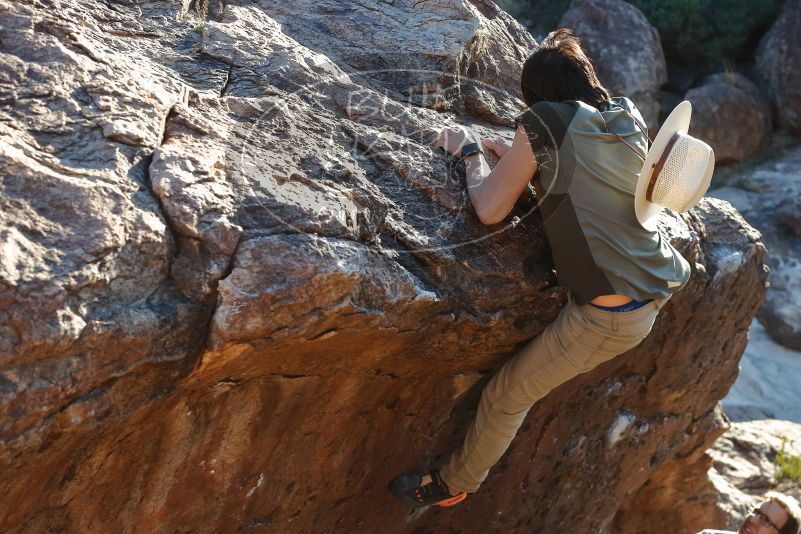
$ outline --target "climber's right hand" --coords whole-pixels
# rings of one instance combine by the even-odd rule
[[[496,154],[499,158],[503,157],[506,153],[512,146],[512,142],[502,138],[495,139],[495,140],[484,138],[482,138],[482,142],[485,147],[489,150]]]

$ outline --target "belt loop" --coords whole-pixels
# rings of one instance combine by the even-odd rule
[[[618,331],[618,313],[616,312],[612,312],[612,329],[613,333]]]

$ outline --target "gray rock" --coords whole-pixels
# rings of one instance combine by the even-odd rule
[[[136,48],[127,47],[124,55],[114,48],[121,41],[113,34],[99,30],[95,16],[117,17],[109,8],[63,5],[58,11],[22,3],[0,2],[0,237],[0,374],[4,385],[0,413],[0,463],[5,464],[21,449],[47,446],[48,437],[75,427],[90,427],[102,419],[122,416],[171,392],[175,376],[189,371],[205,342],[205,325],[210,319],[212,309],[183,295],[168,274],[176,251],[176,237],[149,187],[148,168],[152,151],[161,144],[166,116],[185,94],[184,85],[167,74],[167,70],[144,59]]]
[[[801,425],[792,421],[767,419],[729,424],[720,413],[726,432],[706,447],[684,450],[686,455],[681,462],[668,462],[653,475],[650,481],[630,498],[622,516],[639,514],[639,519],[624,524],[614,523],[612,531],[618,534],[630,534],[656,531],[668,521],[674,531],[693,533],[708,529],[731,529],[724,532],[736,532],[751,509],[760,504],[768,491],[779,491],[797,499],[801,496],[801,491],[793,481],[779,482],[776,478],[775,456],[783,447],[786,454],[797,456],[801,453]],[[716,533],[723,530],[709,530]]]
[[[770,268],[770,286],[759,314],[759,319],[776,342],[793,349],[801,349],[801,242],[792,225],[797,213],[796,209],[801,193],[801,149],[792,147],[778,156],[745,171],[730,176],[726,179],[732,185],[711,190],[707,195],[731,202],[749,222],[763,234],[768,251],[768,264]]]
[[[699,85],[686,93],[685,98],[692,103],[692,119],[689,133],[707,142],[715,152],[716,165],[742,161],[758,154],[765,149],[772,129],[770,103],[755,84],[739,73],[731,72],[714,74],[703,79]]]
[[[796,237],[801,238],[801,198],[789,198],[786,203],[779,208],[776,213],[778,220],[784,224]]]
[[[350,74],[354,83],[373,86],[395,99],[434,109],[466,112],[496,124],[506,125],[520,112],[519,91],[522,63],[536,44],[526,29],[492,2],[447,1],[422,9],[417,0],[404,0],[392,2],[346,2],[327,0],[304,4],[303,16],[299,17],[296,4],[284,2],[263,2],[271,19],[281,26],[282,32],[310,50],[320,51]]]
[[[740,362],[740,373],[737,380],[721,403],[726,413],[733,421],[746,421],[760,419],[780,419],[801,422],[801,390],[798,386],[798,378],[801,374],[801,351],[793,350],[777,343],[768,333],[759,320],[755,319],[750,327],[748,345]]]
[[[569,9],[561,19],[559,26],[571,28],[582,41],[582,45],[592,60],[602,84],[615,95],[629,96],[640,110],[653,137],[658,128],[660,104],[660,87],[667,82],[667,68],[658,33],[639,9],[621,0],[572,0]]]
[[[784,5],[781,14],[760,42],[756,56],[756,67],[773,102],[776,121],[781,126],[794,133],[801,133],[801,34],[798,29],[801,24],[801,0],[788,0]]]
[[[786,455],[801,456],[801,424],[785,420],[766,419],[761,420],[733,423],[727,432],[707,451],[713,461],[712,468],[707,474],[713,490],[720,496],[716,508],[725,515],[727,528],[737,530],[751,510],[763,502],[766,493],[770,491],[779,491],[797,499],[801,498],[801,489],[791,481],[780,482],[776,480],[777,465],[775,461],[776,454],[783,449]]]

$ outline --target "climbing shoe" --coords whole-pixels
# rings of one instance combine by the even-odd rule
[[[401,475],[392,480],[388,488],[394,496],[403,503],[415,507],[422,507],[432,505],[447,507],[452,506],[464,500],[467,496],[467,492],[461,492],[456,495],[451,495],[447,486],[440,476],[437,469],[430,472],[431,479],[430,483],[422,485],[422,475],[410,474]]]

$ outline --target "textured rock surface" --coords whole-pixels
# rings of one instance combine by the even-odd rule
[[[575,34],[582,39],[582,45],[592,60],[602,84],[615,95],[621,94],[630,97],[640,110],[652,135],[657,131],[660,106],[660,87],[667,82],[667,69],[659,36],[655,28],[649,24],[642,12],[630,4],[621,0],[572,0],[569,9],[560,21],[559,26],[573,29]]]
[[[697,442],[681,451],[674,459],[663,464],[619,511],[612,532],[619,534],[642,534],[663,530],[666,524],[675,532],[695,533],[706,527],[727,523],[728,515],[717,507],[719,496],[710,481],[707,473],[711,469],[713,460],[705,451],[714,444],[727,425],[726,417],[719,411],[713,427],[705,429],[703,442]]]
[[[774,105],[775,117],[780,125],[797,134],[801,133],[801,33],[797,30],[801,24],[801,0],[787,0],[779,17],[768,32],[762,39],[757,50],[756,63],[757,69],[764,81]]]
[[[780,419],[801,423],[801,390],[798,386],[798,379],[801,375],[801,351],[793,350],[778,344],[770,337],[762,324],[756,318],[750,327],[748,345],[740,362],[740,373],[738,379],[722,402],[726,414],[734,421],[744,421],[758,419]]]
[[[698,448],[681,462],[669,462],[655,473],[621,514],[627,521],[613,531],[623,534],[644,533],[658,531],[661,525],[670,524],[672,531],[694,533],[706,528],[737,531],[750,510],[761,503],[765,494],[773,489],[799,499],[801,491],[792,481],[777,482],[775,457],[782,447],[782,442],[786,440],[784,447],[786,454],[801,455],[801,425],[789,421],[765,419],[731,424],[727,431],[706,450]]]
[[[2,55],[0,62],[0,174],[2,178],[0,204],[0,433],[5,446],[0,456],[6,465],[13,458],[8,451],[45,446],[54,435],[85,423],[124,414],[158,396],[181,375],[189,371],[205,342],[205,333],[196,326],[209,321],[212,309],[183,295],[168,275],[177,243],[149,187],[148,168],[152,152],[162,142],[164,123],[170,109],[186,96],[186,88],[152,63],[152,74],[145,76],[135,56],[114,53],[112,34],[100,33],[91,38],[79,23],[90,16],[75,10],[63,15],[73,19],[69,24],[40,7],[4,2],[0,4]]]
[[[752,508],[762,502],[765,494],[770,491],[779,491],[801,500],[801,489],[791,481],[776,482],[777,465],[774,459],[783,446],[786,454],[801,457],[801,424],[788,421],[767,419],[736,423],[707,451],[713,462],[713,467],[708,473],[708,479],[720,497],[716,505],[717,512],[725,516],[724,522],[711,523],[707,526],[721,529],[726,528],[736,530]]]
[[[484,228],[472,214],[460,168],[429,147],[440,127],[455,124],[449,110],[460,112],[481,134],[511,135],[510,124],[521,63],[534,42],[516,23],[489,3],[230,2],[164,3],[0,0],[0,340],[0,530],[90,532],[121,530],[218,532],[242,529],[297,532],[376,531],[546,532],[559,530],[568,518],[577,532],[607,532],[621,503],[665,463],[698,448],[721,429],[713,409],[734,380],[752,315],[765,297],[764,248],[757,233],[725,202],[709,199],[687,214],[664,213],[661,229],[695,268],[688,288],[673,297],[642,346],[562,386],[532,411],[516,442],[467,508],[410,512],[391,499],[385,485],[398,472],[434,465],[461,440],[490,371],[554,319],[563,303],[530,193],[518,204],[510,223]],[[374,28],[371,54],[363,53],[364,27]],[[420,51],[412,60],[397,51],[399,41]],[[416,69],[386,77],[375,69]]]
[[[762,233],[769,251],[770,285],[765,302],[759,313],[759,318],[770,335],[779,343],[795,350],[801,350],[801,242],[796,231],[794,210],[801,195],[801,148],[791,148],[772,159],[726,179],[730,185],[709,191],[708,195],[730,201],[744,217]]]
[[[715,153],[716,165],[742,161],[756,155],[765,148],[771,132],[771,114],[770,103],[755,84],[739,73],[732,72],[712,75],[703,79],[699,85],[686,93],[685,98],[692,103],[692,119],[689,133],[709,143]]]

